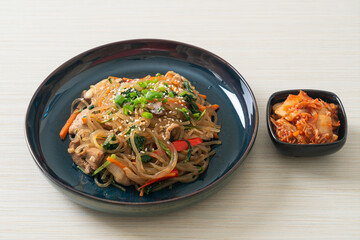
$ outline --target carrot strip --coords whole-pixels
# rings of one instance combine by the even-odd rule
[[[140,191],[140,197],[143,197],[144,195],[144,189],[143,187]]]
[[[64,140],[66,136],[71,125],[72,124],[76,117],[80,112],[78,109],[76,110],[72,113],[67,121],[63,127],[60,132],[60,134],[59,134],[61,139]]]
[[[122,169],[123,169],[127,167],[123,164],[119,162],[113,158],[112,157],[108,157],[107,160],[108,161],[118,166]]]
[[[218,135],[215,131],[214,136],[214,138],[217,139],[219,139]]]
[[[200,111],[202,112],[207,109],[206,108],[206,107],[200,104],[196,103]]]
[[[200,94],[198,93],[199,96],[205,100],[206,100],[207,96],[206,98],[206,95]]]
[[[111,90],[109,89],[107,89],[106,92],[106,94],[109,94]]]
[[[180,83],[180,81],[174,79],[173,81],[172,79],[172,84],[176,85],[177,87]]]
[[[211,107],[215,112],[219,107],[219,105],[217,104],[213,104],[215,105],[211,105]]]
[[[85,117],[83,117],[82,120],[84,124],[87,124],[87,118]]]
[[[173,169],[171,172],[164,176],[159,178],[153,179],[149,181],[143,185],[138,188],[138,190],[145,188],[145,187],[150,185],[156,182],[165,180],[169,178],[176,177],[178,176],[178,171],[177,169]]]
[[[167,98],[167,101],[170,102],[175,103],[180,105],[185,106],[186,104],[178,100],[170,98]]]

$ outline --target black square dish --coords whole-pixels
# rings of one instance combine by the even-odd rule
[[[318,144],[293,144],[285,142],[280,141],[277,136],[273,125],[271,122],[270,117],[272,116],[273,112],[272,106],[277,103],[285,101],[289,94],[295,95],[299,94],[300,89],[293,90],[287,90],[276,92],[270,96],[267,105],[266,118],[268,131],[272,141],[277,149],[282,153],[286,155],[301,157],[320,156],[330,154],[335,152],[342,148],[346,141],[347,133],[347,120],[344,108],[338,96],[331,92],[319,90],[303,89],[302,90],[307,93],[310,97],[314,98],[319,98],[328,103],[335,103],[338,107],[338,118],[340,122],[340,125],[337,130],[338,139],[334,142],[330,143]]]

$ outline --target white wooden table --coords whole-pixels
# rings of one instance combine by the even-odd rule
[[[0,239],[346,239],[360,239],[360,19],[360,1],[348,0],[315,1],[311,0],[295,1],[278,0],[234,1],[123,1],[34,1],[0,1],[0,8],[0,132],[1,163],[0,174]],[[208,199],[188,208],[165,215],[143,218],[114,216],[87,209],[75,204],[54,189],[40,172],[29,154],[24,138],[24,119],[27,106],[33,93],[46,76],[66,60],[88,49],[111,42],[136,38],[160,38],[186,42],[209,50],[229,61],[246,79],[256,95],[260,112],[260,123],[256,142],[244,165],[239,170],[231,183],[222,190]],[[266,131],[265,116],[265,107],[268,97],[275,91],[294,88],[312,88],[333,91],[341,98],[347,113],[349,129],[347,142],[342,150],[332,155],[316,158],[288,158],[277,153]]]

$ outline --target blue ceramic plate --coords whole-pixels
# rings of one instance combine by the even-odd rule
[[[85,52],[69,60],[49,75],[36,91],[29,105],[25,123],[27,143],[33,158],[41,170],[56,188],[76,202],[88,207],[98,210],[129,215],[147,215],[170,211],[188,205],[204,198],[214,192],[227,182],[236,168],[240,166],[249,152],[255,140],[258,126],[258,111],[255,98],[249,86],[241,75],[229,64],[219,57],[203,49],[183,43],[164,40],[143,39],[118,42],[98,47]],[[69,141],[68,137],[64,142],[59,137],[59,132],[69,115],[71,103],[85,89],[110,75],[119,77],[138,78],[143,77],[149,74],[164,73],[170,70],[177,72],[189,79],[200,93],[206,94],[210,103],[216,103],[220,105],[218,114],[221,127],[220,140],[224,143],[216,148],[217,153],[212,158],[206,172],[195,182],[188,184],[175,184],[171,190],[167,189],[139,198],[139,193],[132,187],[128,187],[125,192],[112,186],[104,189],[97,186],[91,177],[86,176],[75,167],[71,157],[67,152]]]

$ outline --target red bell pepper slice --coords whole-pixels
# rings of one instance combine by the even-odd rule
[[[177,140],[171,143],[175,146],[176,151],[180,152],[179,151],[187,150],[189,146],[188,143],[182,140]],[[204,141],[200,138],[191,138],[193,139],[188,139],[188,140],[193,147],[203,142]]]

